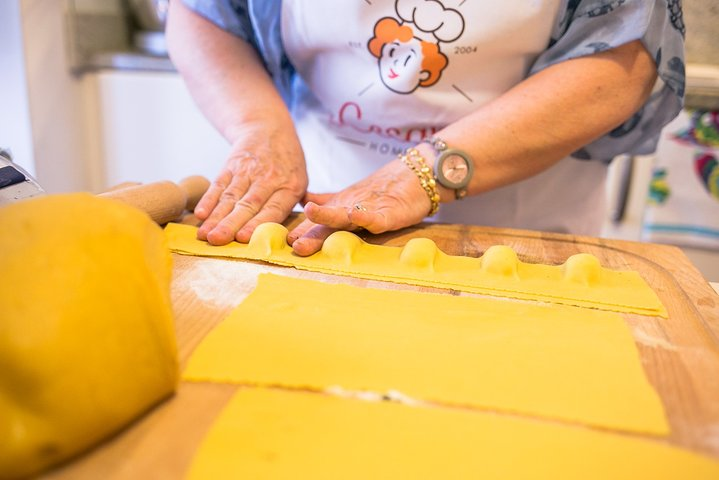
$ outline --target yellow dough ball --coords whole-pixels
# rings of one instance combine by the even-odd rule
[[[119,429],[174,391],[179,379],[173,319],[170,302],[171,259],[162,230],[141,211],[116,201],[85,194],[63,194],[33,198],[0,208],[0,478],[15,478],[32,474],[81,452]]]

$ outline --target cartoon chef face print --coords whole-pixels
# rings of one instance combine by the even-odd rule
[[[398,39],[383,45],[379,62],[380,75],[383,83],[390,89],[398,93],[411,93],[424,81],[430,78],[431,74],[429,70],[422,68],[423,55],[421,41],[413,37],[408,42],[402,42]]]
[[[402,22],[390,17],[381,18],[375,25],[373,38],[368,42],[368,50],[378,59],[380,78],[384,85],[392,91],[401,94],[410,94],[419,87],[429,87],[438,81],[444,68],[448,65],[448,58],[440,51],[440,43],[449,43],[459,38],[464,30],[464,19],[456,10],[445,8],[438,0],[396,0],[395,9]]]

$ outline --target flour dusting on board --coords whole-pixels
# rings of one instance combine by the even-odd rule
[[[654,348],[659,348],[671,351],[678,351],[678,348],[667,340],[652,335],[642,330],[635,328],[633,333],[636,341],[642,345]]]
[[[212,259],[203,259],[197,258],[195,262],[189,265],[186,273],[176,280],[184,290],[192,291],[199,300],[212,305],[217,308],[232,308],[240,304],[249,293],[255,288],[259,274],[274,271],[275,267],[250,263]]]

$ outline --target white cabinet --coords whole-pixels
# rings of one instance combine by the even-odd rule
[[[212,180],[219,172],[229,151],[229,145],[203,116],[189,95],[179,75],[173,72],[160,72],[114,71],[109,70],[92,73],[95,92],[98,124],[91,128],[98,136],[95,149],[99,157],[95,166],[102,189],[124,182],[133,181],[145,183],[161,180],[178,181],[187,176],[201,174]]]

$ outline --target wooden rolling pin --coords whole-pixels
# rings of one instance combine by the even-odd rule
[[[145,212],[157,223],[162,225],[179,219],[185,211],[192,211],[209,187],[210,183],[207,179],[201,176],[191,176],[182,180],[177,184],[170,181],[163,181],[146,184],[123,184],[97,196],[115,199],[133,206]]]

